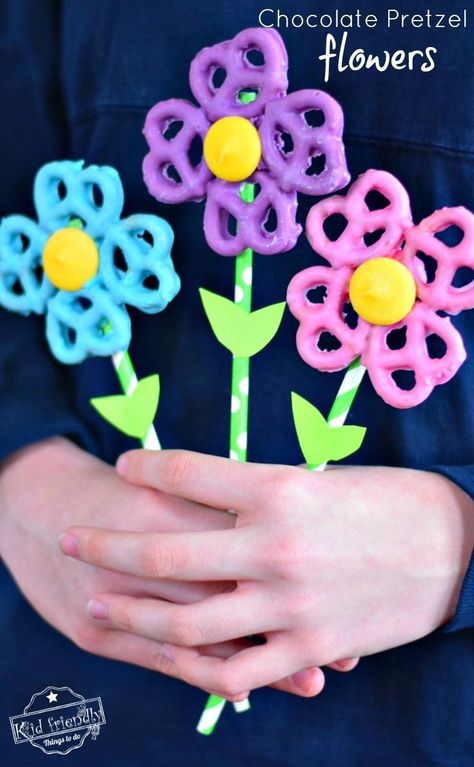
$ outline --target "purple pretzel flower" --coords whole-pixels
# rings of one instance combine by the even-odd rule
[[[246,29],[231,40],[204,49],[197,54],[190,66],[190,88],[200,107],[179,98],[159,102],[148,112],[144,133],[150,149],[143,162],[144,179],[151,195],[161,202],[174,203],[207,199],[204,217],[204,229],[207,242],[214,251],[224,256],[236,256],[248,247],[261,254],[277,254],[293,248],[302,229],[296,222],[297,192],[322,196],[344,187],[350,180],[342,141],[343,113],[338,103],[325,92],[307,89],[286,95],[288,58],[282,39],[274,29]],[[241,194],[244,183],[254,184],[255,201],[243,201]]]

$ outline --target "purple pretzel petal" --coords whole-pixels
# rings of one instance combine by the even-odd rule
[[[151,195],[161,202],[176,203],[193,200],[198,202],[205,197],[207,183],[213,177],[202,157],[202,142],[210,125],[201,109],[184,100],[171,99],[157,104],[148,112],[143,131],[150,149],[143,162],[144,181]],[[191,157],[191,150],[197,148],[197,157]],[[178,132],[173,136],[178,127]]]
[[[279,34],[273,29],[250,28],[241,32],[232,39],[201,50],[192,61],[190,69],[190,87],[196,99],[202,106],[209,120],[213,121],[228,115],[238,115],[248,118],[258,117],[262,114],[266,103],[271,99],[282,97],[285,93],[288,85],[287,74],[288,61],[285,46]],[[245,90],[257,92],[255,100],[246,104],[240,102],[239,94]],[[256,55],[250,51],[257,51],[263,63],[252,63],[251,59]],[[216,78],[220,75],[225,78],[221,84]]]
[[[295,192],[283,192],[269,173],[264,171],[258,171],[248,180],[255,185],[256,196],[254,202],[248,203],[242,200],[241,195],[242,184],[231,183],[216,179],[209,184],[204,217],[204,229],[207,242],[214,251],[225,256],[234,256],[239,254],[246,248],[251,248],[257,253],[269,255],[285,252],[293,248],[301,231],[301,226],[296,223],[297,198]],[[229,232],[229,226],[233,216],[235,220],[235,232]],[[276,219],[271,227],[272,217]]]
[[[274,100],[267,104],[260,127],[263,155],[269,168],[279,180],[282,188],[287,191],[294,190],[311,195],[324,195],[344,187],[350,180],[346,162],[342,136],[344,122],[342,109],[332,97],[321,91],[308,89],[295,92],[283,99]],[[319,117],[321,124],[314,127],[310,121],[313,116]]]

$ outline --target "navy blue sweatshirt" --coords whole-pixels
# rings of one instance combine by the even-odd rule
[[[162,445],[225,455],[227,451],[230,368],[229,354],[213,339],[199,302],[198,286],[232,297],[233,261],[211,253],[203,238],[202,204],[160,205],[148,195],[140,173],[146,146],[141,132],[147,110],[160,99],[191,98],[187,80],[190,60],[200,48],[229,38],[245,27],[257,26],[264,3],[249,0],[191,3],[175,0],[0,1],[0,217],[14,212],[34,216],[31,191],[34,174],[44,162],[68,158],[117,167],[126,188],[125,215],[138,211],[159,213],[171,223],[176,235],[174,261],[183,283],[182,291],[163,314],[151,317],[132,310],[133,336],[131,351],[140,377],[158,371],[163,382],[158,424]],[[455,617],[450,623],[420,641],[367,658],[348,676],[328,671],[326,690],[310,701],[265,688],[252,695],[253,711],[238,716],[228,704],[212,738],[201,737],[193,731],[207,695],[178,681],[84,653],[37,616],[4,568],[0,569],[2,608],[0,615],[0,760],[11,767],[35,764],[40,752],[13,743],[7,717],[20,712],[32,694],[49,684],[67,685],[89,696],[102,696],[107,722],[99,738],[70,755],[71,764],[128,767],[145,764],[194,767],[208,764],[340,767],[443,765],[461,767],[474,765],[474,569],[466,577]],[[343,65],[357,47],[368,53],[435,48],[433,70],[420,71],[427,57],[415,56],[412,69],[337,71],[337,59],[331,59],[329,81],[324,84],[323,54],[328,31],[340,46],[343,29],[322,29],[315,15],[299,28],[300,18],[290,16],[355,11],[352,2],[327,0],[323,8],[309,0],[289,0],[282,9],[290,18],[289,28],[279,27],[290,56],[290,89],[323,87],[344,106],[347,161],[353,178],[371,167],[393,172],[409,190],[415,223],[441,206],[463,205],[474,210],[474,60],[471,18],[466,28],[439,27],[455,9],[433,0],[429,22],[425,10],[405,1],[399,12],[424,14],[423,26],[397,20],[387,29],[388,3],[373,2],[362,12],[378,15],[378,26],[349,29]],[[23,317],[0,311],[0,457],[54,434],[63,434],[111,463],[122,450],[135,445],[99,419],[89,405],[89,397],[119,391],[110,359],[93,359],[73,368],[57,364],[46,347],[43,318]],[[356,462],[436,470],[474,495],[474,407],[472,403],[474,336],[471,312],[454,319],[471,355],[453,380],[416,408],[400,412],[385,405],[365,379],[348,421],[368,425],[368,434]],[[276,340],[252,361],[249,460],[295,464],[301,461],[291,417],[288,392],[295,390],[327,412],[343,374],[319,374],[301,362],[295,347],[296,320],[287,312]],[[291,276],[317,260],[303,236],[292,253],[254,259],[254,306],[283,300]],[[301,197],[298,217],[303,223],[313,199]],[[276,4],[261,18],[264,23],[276,22]],[[48,764],[64,764],[61,757],[49,756]]]

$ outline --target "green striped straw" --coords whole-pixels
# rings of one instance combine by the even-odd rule
[[[231,459],[245,462],[247,457],[248,408],[249,398],[249,378],[250,358],[233,357],[232,362],[231,397],[230,432],[229,455]],[[247,248],[235,259],[234,301],[247,312],[251,312],[253,272],[253,249]],[[252,203],[254,199],[254,184],[245,184],[241,192],[242,199],[248,203]]]
[[[229,457],[234,460],[245,462],[247,458],[249,385],[250,359],[246,358],[233,357],[232,361]],[[247,247],[235,260],[234,301],[246,311],[251,312],[253,273],[253,250]],[[197,726],[197,731],[202,734],[208,735],[212,733],[225,706],[226,699],[210,694]],[[245,184],[241,191],[241,199],[250,204],[254,201],[254,184]],[[243,712],[251,708],[248,699],[232,705],[237,712]],[[255,100],[256,92],[243,92],[240,96],[240,100],[245,104]]]
[[[366,370],[365,366],[361,363],[360,358],[356,358],[347,369],[328,416],[328,425],[334,427],[344,425]],[[224,708],[226,700],[215,695],[210,695],[198,724],[197,729],[201,734],[210,735],[213,731]],[[232,391],[234,396],[235,388],[246,378],[245,389],[248,395],[248,360],[237,360],[237,364],[233,370],[233,384]],[[240,408],[232,412],[232,418],[231,422],[234,429],[234,436],[243,433],[242,428],[246,423],[239,417],[240,413]],[[242,270],[236,265],[236,288],[239,283],[243,291],[243,285],[251,288],[251,274],[250,277],[250,286],[243,280],[237,281],[237,275],[242,275]],[[246,449],[242,449],[236,456],[236,460],[246,460]],[[313,468],[313,471],[325,471],[327,462]],[[248,308],[250,311],[251,290],[243,292],[249,304]],[[243,706],[242,710],[247,710],[250,706],[248,699],[237,705]],[[237,260],[247,256],[245,251]],[[242,366],[242,362],[247,362],[247,367]],[[231,449],[234,449],[232,442],[231,437]],[[245,376],[240,378],[239,374]],[[248,264],[244,267],[248,269]]]
[[[366,367],[361,362],[360,358],[356,358],[348,367],[329,413],[327,421],[329,426],[333,427],[342,426],[346,420],[358,390],[366,371]],[[326,462],[312,468],[313,471],[324,471],[328,463]]]
[[[205,735],[210,735],[214,730],[227,701],[224,698],[211,694],[207,701],[196,728],[199,733]],[[237,713],[241,713],[250,709],[250,703],[248,699],[233,704],[234,708]]]
[[[230,430],[229,457],[234,460],[243,462],[247,461],[247,445],[250,358],[232,357]],[[234,301],[248,312],[251,312],[253,273],[253,249],[247,248],[235,259]],[[201,734],[210,735],[215,728],[226,703],[224,698],[211,694],[206,703],[196,729]],[[244,184],[240,195],[245,202],[252,203],[254,199],[254,184]],[[235,710],[239,713],[246,711],[250,708],[250,703],[248,699],[233,704]]]
[[[112,355],[112,361],[119,381],[124,394],[128,396],[132,394],[138,384],[138,380],[129,352],[125,351],[116,353]],[[156,430],[153,424],[152,424],[144,438],[140,439],[143,448],[151,450],[160,450],[161,446],[159,440]]]
[[[132,394],[138,384],[138,380],[129,352],[118,352],[112,355],[112,362],[116,371],[123,393],[128,396]],[[152,450],[160,450],[161,446],[153,423],[144,438],[140,440],[143,447]],[[68,224],[69,227],[83,229],[83,224],[80,218],[71,218]],[[107,322],[102,328],[102,332],[106,333],[110,331],[110,323]]]
[[[234,460],[245,462],[247,458],[249,385],[250,358],[233,357],[232,361],[229,457]],[[251,312],[253,273],[253,250],[247,247],[235,260],[234,301],[246,311]],[[197,726],[197,731],[202,734],[208,735],[212,733],[224,708],[226,699],[210,694]],[[244,184],[241,193],[241,199],[250,204],[254,201],[254,184]],[[249,91],[240,93],[240,99],[242,103],[248,103],[256,99],[256,92]],[[238,713],[246,711],[251,707],[248,700],[232,704]]]
[[[230,434],[229,455],[231,459],[245,462],[247,458],[249,376],[250,359],[233,357],[232,364],[231,393]],[[252,296],[253,268],[253,250],[247,247],[235,260],[234,301],[246,311],[251,312]],[[245,184],[241,191],[241,199],[250,205],[254,200],[255,189],[253,184]],[[249,103],[255,100],[257,93],[252,91],[245,91],[240,94],[240,101],[245,104]]]

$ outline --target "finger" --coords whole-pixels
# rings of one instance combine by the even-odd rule
[[[246,691],[272,684],[301,670],[301,663],[291,650],[287,637],[283,634],[271,636],[265,645],[254,646],[240,652],[228,659],[217,658],[200,655],[199,651],[166,644],[167,649],[173,657],[181,678],[189,683],[205,689],[220,690],[223,697],[234,697]]]
[[[133,518],[131,515],[129,530],[164,532],[202,531],[208,529],[225,529],[235,527],[236,519],[235,514],[227,513],[198,503],[174,496],[149,488],[150,501],[144,510],[145,514],[140,514],[142,507],[133,507]],[[135,492],[129,484],[127,490]],[[124,486],[128,484],[124,481]]]
[[[276,690],[289,693],[304,698],[311,698],[323,691],[325,681],[324,672],[318,666],[306,669],[297,673],[274,682],[269,686]],[[250,647],[254,647],[256,642],[246,639],[234,639],[227,642],[220,642],[216,644],[203,645],[198,648],[202,655],[211,655],[217,658],[227,658]],[[206,690],[209,694],[216,695],[221,695],[217,690]],[[246,694],[242,693],[243,699],[249,695],[249,690]]]
[[[151,585],[144,589],[136,588],[135,591],[119,589],[114,589],[114,593],[121,593],[140,598],[145,597],[162,599],[177,604],[185,605],[194,603],[215,595],[225,593],[229,593],[235,590],[236,586],[236,582],[215,581],[211,582],[201,581],[179,581],[152,580],[144,582]],[[124,578],[130,577],[125,574]],[[141,581],[137,577],[136,581]]]
[[[313,697],[321,693],[325,685],[325,676],[323,671],[318,667],[314,667],[300,671],[278,682],[270,686],[302,697]]]
[[[129,575],[125,573],[115,572],[112,576],[108,587],[112,593],[117,593],[140,598],[156,598],[183,605],[193,603],[214,595],[235,590],[236,582],[214,581],[210,582],[202,581],[183,581],[159,579],[147,579]]]
[[[178,649],[169,647],[156,641],[118,630],[104,631],[100,639],[96,638],[94,642],[85,651],[104,657],[128,663],[149,669],[183,681],[178,668],[173,658]],[[246,698],[248,693],[233,697],[229,695],[228,700],[232,702],[237,702]],[[186,654],[195,652],[184,648],[179,648],[180,657],[182,661]],[[173,649],[173,655],[170,654]]]
[[[323,690],[325,683],[325,676],[322,670],[318,666],[300,671],[293,675],[277,681],[269,685],[274,689],[296,695],[300,697],[313,697],[319,694]],[[227,658],[249,647],[255,646],[255,642],[252,642],[247,639],[238,639],[210,645],[201,646],[199,649],[202,654],[223,658]],[[214,690],[206,690],[211,694],[219,695],[220,693]],[[242,699],[248,696],[249,692],[242,693]]]
[[[129,482],[156,488],[170,494],[188,499],[217,509],[242,511],[248,508],[256,508],[268,498],[268,484],[278,468],[267,465],[237,462],[229,459],[183,450],[168,450],[157,451],[135,450],[122,455],[117,463],[117,472]]]
[[[345,673],[351,671],[359,664],[360,658],[350,658],[348,659],[342,659],[333,663],[329,664],[328,663],[328,667],[336,671]]]
[[[101,528],[79,526],[70,528],[60,537],[60,546],[63,553],[103,568],[148,578],[163,578],[173,580],[193,580],[197,581],[251,579],[262,577],[264,570],[260,547],[255,544],[254,534],[250,528],[184,533],[157,533],[105,530]]]
[[[119,630],[112,629],[104,632],[86,647],[82,649],[93,654],[139,666],[183,681],[179,669],[176,664],[174,658],[178,648],[173,648],[156,641]],[[179,648],[180,657],[184,658],[187,653],[195,655],[195,651],[184,648]],[[249,693],[235,697],[235,702],[244,699]],[[233,697],[229,696],[229,701],[234,701]]]
[[[173,659],[173,649],[153,640],[141,637],[114,629],[103,633],[101,640],[96,642],[88,651],[111,659],[125,662],[158,672],[174,678],[181,679],[178,669]],[[289,679],[280,680],[271,685],[276,689],[306,697],[317,695],[324,688],[324,674],[320,669],[316,669],[313,678],[313,686],[307,691],[301,690]],[[205,650],[210,654],[221,658],[228,657],[248,646],[248,642],[244,640],[238,640],[233,642],[219,644]],[[229,700],[236,702],[249,696],[249,691],[245,691],[234,697],[229,696]],[[224,697],[222,691],[207,689],[209,693]],[[195,653],[195,651],[181,648],[182,658],[186,652]]]
[[[211,597],[189,605],[176,605],[159,599],[137,599],[133,597],[108,593],[97,594],[88,604],[88,611],[91,616],[99,620],[106,620],[117,628],[143,636],[186,647],[198,647],[204,644],[223,642],[252,634],[281,630],[281,617],[273,615],[268,599],[259,594],[250,595],[234,592]]]
[[[173,677],[180,678],[173,660],[169,656],[168,651],[164,644],[153,640],[112,628],[102,632],[101,637],[97,636],[87,647],[80,646],[86,651],[103,657],[125,662],[148,669],[161,672]]]

